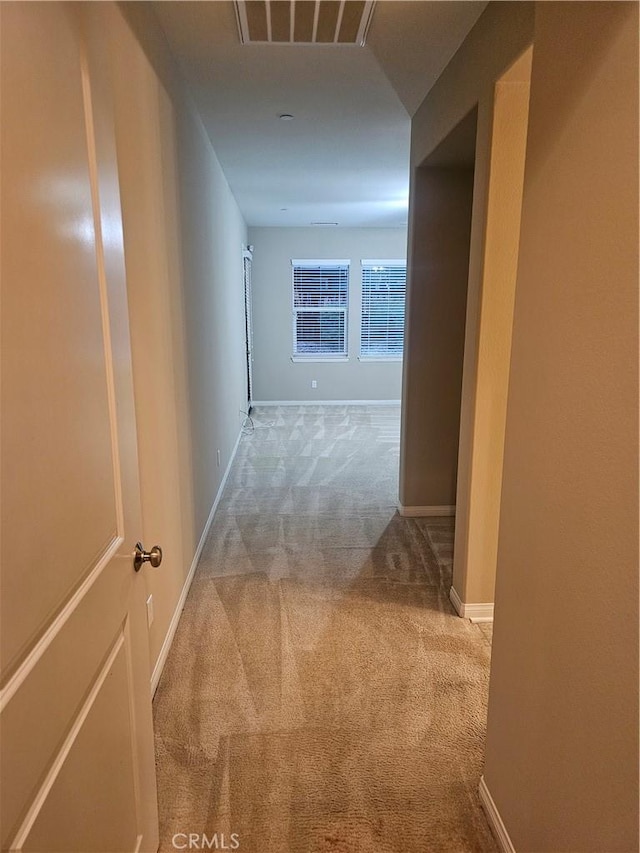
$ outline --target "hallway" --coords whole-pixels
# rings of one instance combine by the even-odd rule
[[[490,651],[490,626],[472,624],[455,616],[449,602],[453,526],[451,518],[401,518],[396,511],[399,444],[399,408],[360,406],[258,408],[244,434],[202,556],[154,702],[162,850],[170,850],[176,833],[237,834],[242,852],[271,853],[326,851],[385,853],[495,851],[476,793],[482,766]]]

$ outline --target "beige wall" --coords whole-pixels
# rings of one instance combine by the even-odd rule
[[[254,399],[258,401],[363,400],[400,400],[402,363],[398,361],[382,362],[359,362],[361,302],[361,259],[406,259],[406,229],[341,228],[335,229],[303,228],[251,228],[248,241],[254,246],[252,273],[254,342]],[[347,259],[351,260],[350,275],[348,337],[349,362],[328,363],[316,362],[291,362],[293,343],[292,317],[292,259]],[[317,380],[317,389],[310,388],[312,379]]]
[[[532,48],[525,53],[495,86],[490,157],[486,225],[478,319],[476,383],[472,406],[467,395],[463,408],[464,425],[473,431],[472,441],[465,432],[457,490],[458,515],[454,551],[453,586],[463,604],[493,602],[494,596],[505,427],[510,357],[527,131],[531,58]]]
[[[534,3],[514,1],[490,3],[416,112],[412,121],[411,156],[412,167],[419,165],[463,118],[477,105],[479,109],[479,124],[488,123],[492,109],[494,84],[497,79],[533,41]],[[488,152],[488,139],[478,128]]]
[[[142,537],[147,548],[156,543],[163,547],[164,559],[160,570],[145,569],[149,593],[154,595],[155,620],[150,629],[150,652],[152,667],[156,664],[200,538],[239,433],[246,390],[243,333],[242,250],[247,230],[206,134],[172,61],[152,12],[142,4],[111,5],[106,9],[113,64],[117,138],[132,344],[143,517]],[[221,449],[221,466],[217,467],[216,450]],[[130,25],[144,42],[146,54]]]
[[[638,847],[638,4],[596,3],[540,3],[537,8],[529,127],[506,434],[485,779],[517,851],[635,851]]]
[[[473,185],[473,170],[468,168],[423,168],[416,170],[412,184],[412,226],[413,234],[407,303],[406,350],[411,355],[404,372],[400,492],[400,503],[405,506],[449,507],[455,504],[455,497],[461,388]]]
[[[403,448],[401,456],[401,500],[403,504],[422,506],[456,504],[456,465],[458,481],[467,477],[473,431],[484,242],[485,238],[495,82],[532,42],[534,6],[529,2],[490,3],[413,118],[411,151],[412,177],[412,209],[410,213],[408,262],[410,283],[413,279],[414,253],[419,251],[425,233],[415,206],[417,169],[470,111],[477,107],[477,129],[471,234],[469,252],[461,410],[440,428],[449,434],[447,446],[460,442],[458,454],[447,449],[447,461],[438,456],[438,448],[423,449],[421,438],[423,411],[436,413],[443,403],[440,393],[451,394],[454,390],[447,386],[444,374],[439,378],[433,374],[439,369],[439,362],[427,359],[429,345],[420,331],[424,318],[409,316],[409,344],[404,363]],[[469,510],[463,505],[457,505],[457,526]],[[439,467],[436,471],[430,466],[434,460]]]

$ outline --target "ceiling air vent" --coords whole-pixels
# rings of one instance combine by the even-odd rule
[[[364,46],[375,3],[374,0],[357,2],[353,0],[236,0],[235,4],[241,43],[246,44],[266,43],[285,44],[335,44]]]

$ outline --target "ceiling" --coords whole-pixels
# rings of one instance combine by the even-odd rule
[[[251,226],[308,226],[312,223],[336,223],[341,227],[404,227],[407,217],[410,118],[487,4],[444,0],[379,0],[375,7],[366,46],[309,44],[240,44],[234,4],[225,0],[162,0],[153,6],[192,93],[223,169],[247,223]],[[294,116],[292,120],[280,120],[282,113]]]

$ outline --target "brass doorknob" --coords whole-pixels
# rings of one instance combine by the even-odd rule
[[[159,546],[155,545],[149,552],[145,551],[141,543],[137,542],[135,547],[134,560],[134,568],[137,573],[145,562],[149,562],[153,568],[158,568],[160,565],[163,557],[162,550]]]

